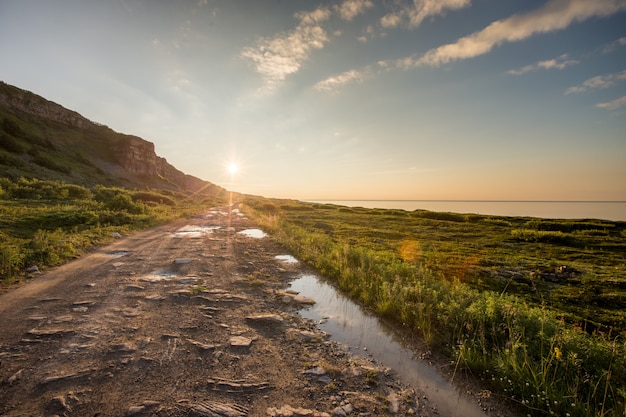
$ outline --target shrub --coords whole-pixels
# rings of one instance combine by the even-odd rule
[[[3,130],[7,133],[13,136],[18,137],[24,135],[20,126],[15,120],[7,118],[6,117],[3,121],[2,126]]]
[[[47,156],[38,154],[34,157],[33,162],[45,168],[55,171],[67,174],[71,174],[71,170],[69,167],[60,164],[54,160]]]
[[[10,152],[15,153],[21,153],[25,152],[26,148],[18,141],[12,137],[8,135],[0,133],[0,147]]]
[[[570,245],[578,243],[572,235],[557,231],[546,231],[527,229],[516,229],[511,231],[512,238],[519,241],[530,242],[540,242],[557,244]]]
[[[0,232],[0,279],[6,279],[15,275],[23,265],[23,255],[17,242],[12,240],[7,236]]]

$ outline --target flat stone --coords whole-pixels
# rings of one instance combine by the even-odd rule
[[[250,316],[246,317],[246,321],[247,320],[251,322],[256,323],[267,325],[280,325],[284,324],[284,319],[280,315],[274,314],[258,314],[260,315]]]
[[[128,417],[137,415],[145,411],[146,407],[144,406],[131,406],[128,410],[126,414]]]
[[[173,261],[174,264],[188,264],[194,261],[190,258],[180,258]]]
[[[75,319],[71,316],[68,315],[64,316],[58,316],[52,319],[52,322],[56,324],[63,323],[68,323],[73,321]]]
[[[321,376],[326,374],[328,372],[322,367],[316,367],[307,370],[303,372],[305,374],[317,376]]]
[[[232,336],[229,341],[230,345],[233,347],[250,347],[253,341],[252,339],[241,336]]]
[[[132,353],[136,351],[136,349],[131,346],[127,344],[119,344],[111,346],[110,352],[121,353]]]
[[[146,288],[145,287],[137,285],[129,285],[124,288],[124,291],[142,291]]]
[[[206,351],[207,350],[211,350],[216,348],[216,346],[212,344],[205,344],[201,342],[196,341],[192,339],[187,339],[188,342],[195,346],[196,346],[202,350]]]
[[[318,339],[320,340],[328,336],[326,333],[317,333],[312,331],[295,329],[287,329],[287,333],[291,338],[300,339],[309,342]]]
[[[71,329],[32,329],[26,334],[36,337],[40,338],[45,337],[60,337],[71,334],[75,334],[75,331]]]
[[[303,304],[312,305],[316,303],[315,300],[312,299],[301,295],[295,295],[293,298],[294,301],[299,304]]]
[[[211,401],[200,401],[191,405],[190,410],[192,412],[196,415],[204,417],[244,417],[248,416],[248,410],[246,407],[235,404],[220,403]]]

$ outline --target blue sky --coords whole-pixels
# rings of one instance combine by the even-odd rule
[[[36,93],[121,132],[140,136],[156,144],[156,152],[182,171],[241,192],[280,198],[326,199],[626,200],[626,0],[384,0],[307,1],[303,0],[158,0],[79,1],[75,0],[1,0],[0,5],[0,80]],[[234,161],[240,168],[234,175],[226,169]]]

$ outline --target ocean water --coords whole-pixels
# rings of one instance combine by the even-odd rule
[[[598,202],[592,201],[471,201],[449,200],[306,200],[312,202],[326,204],[333,204],[354,207],[393,209],[400,209],[411,211],[418,209],[441,212],[466,213],[491,215],[525,217],[534,217],[552,219],[599,219],[617,221],[626,221],[626,201],[607,202],[603,201]]]

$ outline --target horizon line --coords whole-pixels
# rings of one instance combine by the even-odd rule
[[[519,202],[531,202],[540,203],[544,202],[549,203],[626,203],[626,200],[485,200],[463,199],[296,199],[302,201],[306,201],[313,202],[320,201],[355,202],[362,201],[367,202],[377,202],[375,201],[384,202]]]

